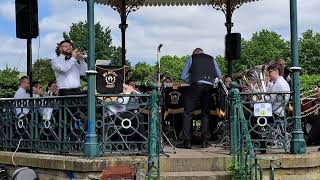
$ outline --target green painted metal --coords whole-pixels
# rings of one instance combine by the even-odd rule
[[[159,110],[157,102],[158,102],[158,95],[156,90],[153,90],[151,96],[151,119],[149,122],[149,136],[148,157],[148,180],[150,180],[154,178],[160,179],[160,140],[159,119]]]
[[[96,110],[96,101],[95,96],[96,82],[96,78],[94,73],[88,73],[88,90],[87,94],[88,98],[88,126],[87,133],[84,145],[84,153],[86,157],[93,157],[97,156],[98,151],[97,144],[97,137],[95,132]],[[94,71],[95,69],[95,38],[94,17],[94,0],[87,0],[87,11],[88,33],[88,70],[90,71]]]
[[[230,102],[230,108],[229,106],[230,112],[230,122],[231,140],[231,153],[234,157],[237,153],[238,149],[238,139],[237,135],[238,136],[237,115],[237,111],[235,107],[236,103],[236,93],[237,93],[235,88],[232,88],[230,92],[230,98],[229,96]]]
[[[294,154],[302,154],[306,153],[306,149],[305,146],[306,146],[302,129],[301,120],[301,115],[300,92],[300,78],[299,80],[300,73],[298,51],[298,43],[297,20],[297,0],[290,0],[290,18],[291,40],[291,57],[292,63],[293,69],[292,67],[293,87],[293,109],[294,113],[293,120],[293,124],[292,139],[290,147],[290,152]]]
[[[23,138],[20,145],[19,150],[25,150],[29,152],[42,152],[54,154],[84,155],[84,151],[88,127],[87,114],[87,109],[88,99],[86,95],[78,95],[80,96],[52,97],[47,97],[23,99],[18,100],[13,98],[5,99],[0,99],[0,151],[14,151],[16,148],[20,139]],[[150,120],[150,94],[129,95],[121,94],[106,94],[97,97],[100,99],[96,103],[97,114],[95,131],[97,135],[98,151],[98,155],[107,155],[111,153],[132,154],[140,153],[147,154],[148,150],[148,143],[149,135],[145,130],[150,129],[148,124]],[[107,101],[114,97],[119,99],[128,98],[133,100],[124,105],[116,101]],[[45,119],[41,112],[45,109],[53,109],[51,119]],[[111,106],[116,107],[122,106],[126,109],[116,114],[109,111]],[[28,114],[18,117],[15,112],[18,109],[30,109]],[[132,125],[127,129],[122,126],[122,122],[127,118],[129,118]],[[124,117],[123,114],[129,114],[129,116]],[[143,131],[141,127],[145,127]]]

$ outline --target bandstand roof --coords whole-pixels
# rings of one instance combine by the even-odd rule
[[[142,6],[187,6],[214,5],[218,5],[226,4],[227,0],[131,0],[127,1],[130,2],[139,1],[143,3]],[[240,4],[257,1],[259,0],[230,0],[231,4],[235,5],[236,4]],[[115,0],[95,0],[96,3],[107,5],[111,5],[113,4]],[[81,1],[86,1],[84,0],[78,0]],[[118,1],[120,0],[116,0]]]

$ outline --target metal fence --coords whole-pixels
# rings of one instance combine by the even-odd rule
[[[234,88],[230,95],[230,117],[231,139],[231,152],[233,156],[232,165],[230,168],[232,170],[234,178],[249,179],[263,179],[263,171],[256,155],[258,152],[263,153],[276,149],[282,149],[286,152],[289,151],[291,128],[292,123],[290,115],[291,111],[289,104],[290,98],[290,92],[268,93],[239,93]],[[274,179],[274,168],[270,168],[270,179]],[[273,167],[273,162],[270,160],[270,167]]]
[[[54,97],[49,97],[22,99],[0,99],[0,150],[9,151],[13,151],[19,146],[19,151],[58,154],[83,154],[84,140],[86,135],[87,123],[87,96],[80,95],[78,96]],[[131,95],[114,94],[112,95],[105,95],[97,96],[96,111],[96,130],[99,148],[99,154],[111,153],[148,153],[149,125],[151,110],[150,100],[151,94]]]

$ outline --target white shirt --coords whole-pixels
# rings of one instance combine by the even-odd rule
[[[30,94],[29,93],[28,94],[26,90],[20,87],[19,88],[16,92],[14,96],[14,99],[23,99],[30,98]],[[15,111],[16,111],[16,115],[18,115],[18,117],[22,117],[24,113],[25,115],[27,114],[31,111],[30,110],[29,108],[25,108],[19,107],[21,108],[16,108]]]
[[[267,92],[285,92],[289,93],[290,89],[290,87],[286,80],[281,76],[280,76],[272,82],[268,87]],[[290,94],[286,94],[285,97],[285,101],[284,99],[281,103],[278,99],[277,101],[277,94],[272,94],[271,97],[272,106],[273,112],[281,117],[285,116],[284,115],[284,108],[288,102],[290,98]]]
[[[61,89],[79,88],[80,86],[80,75],[85,76],[86,74],[87,68],[87,64],[84,60],[78,61],[81,63],[78,63],[76,59],[72,57],[68,60],[65,60],[65,56],[62,54],[55,59],[52,59],[51,64],[52,64],[52,68],[55,74],[58,87]]]

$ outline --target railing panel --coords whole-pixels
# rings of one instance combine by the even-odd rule
[[[292,112],[289,107],[289,103],[291,94],[290,92],[277,92],[273,93],[240,93],[240,103],[244,113],[245,121],[248,125],[248,131],[251,136],[251,140],[253,145],[254,150],[262,150],[283,149],[288,153],[290,148],[289,148],[291,136],[292,120],[291,116]]]
[[[98,140],[101,153],[113,153],[117,152],[124,153],[147,153],[148,142],[149,134],[148,136],[150,113],[150,95],[124,95],[120,97],[113,95],[105,95],[98,97],[97,105],[97,118],[96,129],[98,136]]]
[[[19,151],[43,153],[66,154],[83,154],[83,146],[87,125],[87,96],[83,95],[79,96],[53,97],[21,99],[0,99],[0,150],[13,151],[19,146]],[[96,130],[101,154],[118,152],[119,153],[147,153],[148,148],[150,109],[150,94],[132,95],[112,94],[114,95],[105,95],[97,96],[97,102],[96,109],[97,113],[96,122]]]

